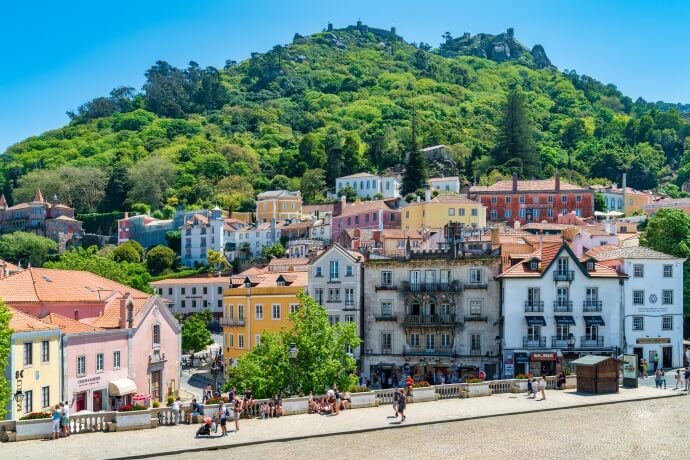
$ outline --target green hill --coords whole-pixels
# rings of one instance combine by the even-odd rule
[[[319,199],[335,176],[364,170],[379,171],[398,166],[409,142],[412,111],[416,115],[421,145],[449,144],[459,171],[471,180],[487,181],[510,170],[496,163],[495,149],[507,92],[515,86],[523,92],[543,167],[545,177],[557,170],[579,183],[591,178],[619,181],[621,171],[627,171],[630,186],[652,189],[678,169],[678,180],[690,177],[690,123],[683,116],[684,106],[631,100],[615,88],[574,72],[561,72],[551,66],[542,47],[529,50],[507,35],[448,38],[438,49],[407,43],[393,32],[359,25],[305,36],[296,35],[292,43],[259,53],[240,63],[228,61],[223,69],[200,68],[195,62],[180,70],[160,61],[146,72],[147,81],[140,93],[131,88],[118,88],[108,97],[93,99],[74,112],[69,125],[20,142],[0,156],[0,184],[14,203],[31,197],[39,186],[47,197],[55,193],[82,212],[124,209],[134,203],[147,203],[155,209],[167,204],[204,205],[215,204],[240,210],[251,208],[254,193],[270,188],[302,189],[308,200]]]

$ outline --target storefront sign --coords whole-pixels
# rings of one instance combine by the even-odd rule
[[[91,385],[96,384],[100,382],[101,377],[99,374],[95,376],[78,379],[77,382],[78,387],[90,386]]]
[[[636,340],[636,344],[667,344],[671,343],[671,342],[670,338],[637,338]]]
[[[514,357],[515,364],[525,364],[529,363],[529,357],[527,353],[516,353],[515,352]]]
[[[532,353],[530,359],[532,361],[557,361],[557,353],[553,352],[548,352],[550,353]]]
[[[634,354],[623,354],[623,383],[624,387],[629,388],[637,388],[638,382],[637,376],[638,374],[638,356]]]

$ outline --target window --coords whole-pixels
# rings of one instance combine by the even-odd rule
[[[350,323],[354,323],[354,315],[345,315],[344,318],[346,324]]]
[[[473,333],[474,334],[470,334],[470,346],[471,354],[481,354],[481,334]]]
[[[586,269],[589,271],[593,271],[594,269],[594,262],[590,260],[591,261],[587,261],[586,265]]]
[[[478,215],[477,210],[477,208],[472,208],[471,211],[471,216],[476,217]]]
[[[506,196],[505,199],[505,203],[511,203],[511,198],[510,196]]]
[[[41,407],[44,408],[48,408],[50,405],[50,387],[48,386],[43,386],[41,389],[42,398]]]
[[[673,304],[673,290],[663,290],[662,293],[662,304],[664,305],[668,305]]]
[[[557,268],[557,272],[560,274],[564,275],[568,273],[568,266],[569,266],[568,262],[568,258],[563,257],[558,259]]]
[[[359,223],[359,216],[355,216],[354,220],[356,225],[360,224]]]
[[[576,202],[578,203],[582,202],[582,196],[580,195],[576,195]]]
[[[497,198],[496,196],[492,196],[491,198],[491,202],[492,204],[496,204],[497,202]]]
[[[567,340],[570,334],[570,326],[568,325],[558,325],[557,323],[556,328],[556,340]]]
[[[348,289],[345,289],[345,305],[348,306],[353,306],[354,304],[354,289],[350,288],[346,288]]]
[[[196,300],[192,300],[192,308],[196,308],[197,306],[197,302]]]
[[[431,351],[435,350],[435,335],[433,334],[426,334],[425,339],[425,349]]]
[[[598,288],[594,287],[590,287],[586,288],[586,302],[591,305],[597,303],[598,301]],[[590,263],[592,262],[587,262]]]
[[[561,215],[565,215],[567,214],[567,210],[566,208],[562,208],[561,211]]]
[[[449,208],[448,211],[448,215],[451,216],[455,216],[455,209],[453,208]]]
[[[99,352],[96,356],[96,372],[103,372],[104,368],[104,354]]]
[[[299,304],[291,304],[290,307],[290,313],[294,313],[298,311],[299,307]]]
[[[330,315],[328,316],[330,325],[332,326],[338,323],[339,323],[339,315]]]
[[[490,215],[491,215],[491,219],[494,219],[494,221],[497,217],[497,210],[493,209],[495,210],[491,210]]]
[[[186,289],[187,288],[183,287],[181,289],[181,294],[184,295],[186,294]]]
[[[528,326],[527,329],[527,335],[528,341],[540,341],[541,337],[541,326],[536,325],[534,326]]]
[[[244,335],[242,334],[238,334],[238,348],[243,349],[244,347]]]
[[[120,369],[121,365],[121,352],[119,351],[114,351],[113,354],[113,369]]]
[[[478,284],[482,283],[482,279],[483,279],[482,275],[482,271],[481,269],[473,268],[475,269],[470,269],[470,283],[473,284]]]
[[[255,306],[255,319],[258,320],[263,320],[263,305],[259,304],[258,304],[256,305]]]
[[[561,202],[563,203],[567,203],[568,199],[567,195],[562,195],[561,198]]]
[[[534,198],[533,196],[533,203],[538,204],[540,201],[539,196],[535,196]]]
[[[553,203],[553,197],[552,195],[548,195],[547,198],[547,203]]]
[[[378,214],[374,213],[372,215],[372,220],[375,222],[379,221],[378,220]],[[322,230],[323,232],[323,227]]]
[[[207,287],[203,287],[202,291],[205,296],[208,292],[208,288]]]
[[[409,336],[409,345],[413,347],[418,347],[420,344],[420,334],[418,333],[411,333]]]
[[[633,267],[633,276],[636,278],[640,278],[644,277],[644,266],[641,264],[634,264]]]
[[[323,304],[323,288],[316,288],[315,291],[315,299],[319,304]]]
[[[348,265],[347,267],[346,265],[346,275],[344,276],[351,277],[353,276],[353,267],[352,265]]]
[[[632,329],[635,331],[643,331],[644,329],[644,318],[640,316],[635,316],[637,317],[633,317],[632,324]]]
[[[458,209],[459,215],[460,216],[462,217],[465,216],[465,208],[460,208]]]
[[[673,266],[671,265],[664,265],[663,268],[663,277],[666,278],[671,278],[673,275]]]
[[[41,346],[41,362],[44,363],[49,362],[50,358],[50,345],[49,341],[42,341]]]
[[[382,353],[391,353],[392,351],[392,333],[390,332],[382,332],[381,335],[381,345]]]
[[[525,209],[519,209],[519,217],[521,218],[525,218],[526,213]]]
[[[74,312],[74,319],[75,321],[79,321],[79,312],[80,311],[76,310]]]
[[[218,299],[217,302],[217,308],[221,309],[222,307],[222,299]]]
[[[586,325],[585,328],[585,340],[597,340],[598,336],[598,326],[596,325]]]
[[[673,317],[671,316],[663,316],[662,319],[662,330],[672,330],[673,328]]]
[[[192,295],[195,295],[197,293],[197,289],[196,287],[192,287]]]
[[[368,223],[370,219],[370,218],[369,214],[365,214],[365,223]]]
[[[447,303],[441,303],[440,306],[440,314],[443,316],[448,316],[452,315],[452,308],[451,304]]]
[[[186,302],[185,300],[181,300],[181,302],[180,306],[183,310],[186,306]]]
[[[273,304],[272,307],[272,318],[273,320],[277,320],[281,319],[281,305],[279,304]]]
[[[470,300],[469,303],[469,307],[470,315],[476,316],[480,316],[482,312],[483,301],[481,300]]]
[[[33,362],[33,344],[30,342],[26,342],[28,343],[24,343],[24,347],[23,362],[24,366],[32,366]]]
[[[328,301],[331,302],[339,302],[340,300],[340,289],[338,288],[329,288],[329,294]]]
[[[330,264],[330,278],[332,281],[340,279],[339,278],[339,262],[337,261],[331,261]]]
[[[533,217],[536,221],[539,217],[539,209],[533,209]]]
[[[243,305],[239,304],[238,307],[238,320],[239,322],[243,322],[244,320],[244,309]]]
[[[229,335],[228,333],[228,339],[227,343],[228,347],[234,347],[234,334],[230,333]]]
[[[217,294],[222,295],[222,291],[223,289],[222,287],[218,287],[217,290]]]
[[[553,209],[550,208],[546,210],[547,217],[553,217]]]
[[[391,212],[390,217],[390,221],[394,221],[396,220],[395,218],[395,214],[392,214]]]
[[[451,338],[450,334],[442,334],[441,337],[441,346],[444,348],[449,348],[451,345]]]
[[[504,218],[511,218],[512,214],[511,210],[504,210]]]
[[[229,321],[233,321],[234,315],[234,305],[230,304],[226,306],[227,308],[226,312],[227,312],[228,319]]]
[[[633,293],[633,305],[643,305],[644,303],[644,290],[634,290]]]
[[[258,346],[260,343],[261,338],[261,334],[256,334],[255,337],[255,346]]]
[[[29,390],[24,392],[24,413],[27,414],[33,411],[33,392]]]
[[[77,361],[76,370],[77,376],[84,376],[86,373],[86,357],[84,356],[77,356]]]
[[[153,326],[153,345],[155,346],[160,344],[160,325],[156,324],[154,325]]]
[[[525,197],[524,195],[520,195],[519,198],[519,203],[524,204],[525,202]]]
[[[382,317],[391,317],[392,315],[392,302],[390,301],[382,301],[380,304],[380,312]]]
[[[392,284],[392,272],[390,271],[382,271],[381,274],[381,282],[382,286],[391,286]]]
[[[540,301],[540,288],[528,288],[528,305],[533,306],[538,305]]]

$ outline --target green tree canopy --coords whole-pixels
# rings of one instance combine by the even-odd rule
[[[285,254],[285,247],[279,242],[277,242],[272,245],[268,246],[264,246],[262,249],[262,254],[263,258],[269,260],[273,258],[282,258]]]
[[[144,255],[144,249],[138,241],[129,240],[114,249],[111,254],[111,255],[116,262],[123,262],[138,263],[142,262]]]
[[[680,257],[690,257],[690,216],[680,210],[672,209],[661,209],[648,219],[645,230],[641,233],[640,244],[664,253]]]
[[[404,195],[415,192],[427,186],[427,169],[425,157],[420,147],[417,136],[417,125],[416,116],[413,115],[412,124],[412,129],[410,143],[401,186],[401,193]]]
[[[207,328],[207,322],[202,314],[198,313],[190,316],[185,319],[182,324],[182,347],[183,351],[189,351],[196,352],[204,350],[209,345],[213,343],[210,331]]]
[[[300,191],[303,198],[308,204],[323,198],[327,187],[325,179],[326,175],[324,169],[310,169],[305,171],[301,179]]]
[[[494,150],[494,157],[497,165],[504,165],[508,163],[519,165],[520,175],[528,178],[541,177],[542,173],[539,153],[535,144],[533,132],[527,111],[524,94],[518,88],[514,88],[509,91],[503,109],[503,118],[500,127],[498,142]]]
[[[9,369],[9,359],[11,348],[11,341],[12,331],[10,327],[11,314],[6,304],[0,298],[0,368],[5,369]],[[4,419],[8,412],[7,407],[5,403],[11,400],[11,384],[4,372],[0,376],[0,401],[6,402],[0,405],[0,419]]]
[[[154,274],[159,274],[166,270],[171,269],[175,261],[176,255],[172,249],[161,245],[157,245],[149,250],[146,255],[146,265],[150,272]]]
[[[41,267],[48,258],[57,251],[58,247],[57,243],[47,238],[32,233],[22,232],[13,232],[15,233],[5,234],[0,236],[0,258],[10,261],[16,264],[21,264],[26,267],[29,264],[34,267]]]

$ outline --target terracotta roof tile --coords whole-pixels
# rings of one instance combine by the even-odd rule
[[[202,285],[206,284],[229,283],[231,278],[227,276],[216,277],[218,276],[209,277],[207,276],[192,276],[194,277],[176,278],[172,278],[149,282],[152,287],[157,287],[179,285],[189,285],[193,284]]]
[[[117,328],[119,327],[120,315],[120,297],[112,300],[106,307],[103,312],[102,316],[95,320],[92,324],[94,327],[110,329]],[[136,297],[132,298],[134,308],[133,310],[135,317],[140,312],[142,308],[153,296],[147,296],[145,297]]]
[[[540,191],[555,191],[555,181],[552,177],[551,179],[539,180],[521,180],[517,181],[517,192]],[[511,192],[513,189],[513,184],[512,180],[501,180],[490,186],[474,186],[470,188],[470,193],[485,192]],[[587,189],[561,180],[560,183],[560,191],[588,191]]]
[[[530,254],[520,262],[510,267],[504,271],[499,276],[503,278],[537,278],[542,277],[546,270],[555,258],[560,254],[562,249],[567,245],[559,244],[553,244],[551,245],[546,245],[541,249],[536,250]],[[587,273],[591,277],[617,278],[621,276],[617,271],[609,267],[599,264],[595,264],[595,270]],[[540,259],[541,271],[533,271],[526,269],[527,262],[534,258]],[[582,263],[578,261],[575,263]]]
[[[8,307],[11,314],[9,325],[13,332],[28,332],[38,330],[60,330],[57,326],[50,325],[40,319],[23,312],[12,307]]]
[[[50,325],[60,327],[61,331],[66,334],[88,332],[102,330],[101,328],[95,327],[66,317],[55,313],[51,313],[40,319]]]
[[[384,200],[373,200],[375,201],[357,202],[353,203],[346,206],[338,217],[352,215],[381,210],[390,211],[392,210],[386,203]]]

